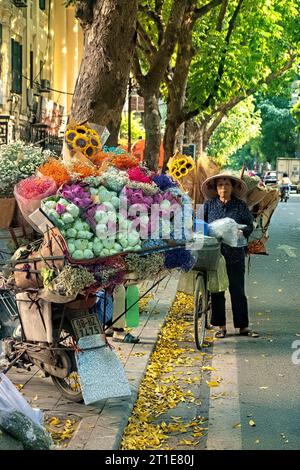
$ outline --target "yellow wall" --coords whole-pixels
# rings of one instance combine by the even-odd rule
[[[73,7],[64,8],[62,0],[46,0],[46,8],[43,12],[39,7],[39,0],[27,0],[27,8],[15,7],[10,0],[0,0],[0,21],[3,33],[2,60],[2,70],[1,79],[3,83],[2,90],[4,98],[2,108],[0,104],[0,113],[11,114],[15,116],[16,125],[20,122],[28,120],[27,109],[26,89],[29,88],[30,82],[23,77],[22,84],[22,96],[16,95],[12,96],[10,91],[12,78],[11,67],[11,38],[22,44],[23,75],[30,78],[30,50],[34,51],[34,78],[39,82],[40,61],[46,60],[42,72],[42,78],[50,80],[50,87],[57,91],[42,95],[64,106],[64,115],[70,112],[72,96],[61,93],[59,91],[73,93],[83,49],[83,36],[81,28],[75,19]],[[12,98],[15,105],[10,104]]]

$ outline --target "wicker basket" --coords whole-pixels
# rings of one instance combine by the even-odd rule
[[[216,238],[212,237],[204,236],[204,243],[202,249],[197,251],[197,259],[196,263],[193,268],[193,269],[198,271],[202,270],[207,271],[213,271],[217,270],[218,266],[219,259],[221,254],[220,244]]]

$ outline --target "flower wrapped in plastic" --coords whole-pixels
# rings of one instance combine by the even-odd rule
[[[15,197],[19,207],[24,217],[30,222],[29,216],[37,209],[41,206],[41,200],[56,193],[57,187],[55,181],[51,178],[35,176],[30,177],[22,180],[15,185],[14,192]]]

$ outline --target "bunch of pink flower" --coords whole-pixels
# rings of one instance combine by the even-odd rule
[[[136,182],[152,184],[152,181],[150,177],[139,167],[135,167],[128,170],[128,176],[131,181],[135,181]]]
[[[55,193],[57,189],[56,185],[53,179],[51,178],[33,176],[20,181],[17,185],[17,189],[18,195],[28,200],[33,199],[41,199]]]

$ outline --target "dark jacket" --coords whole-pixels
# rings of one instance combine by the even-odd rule
[[[248,226],[243,231],[245,237],[248,238],[253,230],[253,217],[248,208],[245,202],[233,197],[228,203],[222,203],[218,197],[216,197],[204,203],[204,220],[209,223],[222,218],[228,217],[235,220],[239,224],[243,224]],[[225,258],[227,264],[232,264],[244,260],[245,256],[245,248],[234,248],[222,243],[221,248],[222,253]]]

